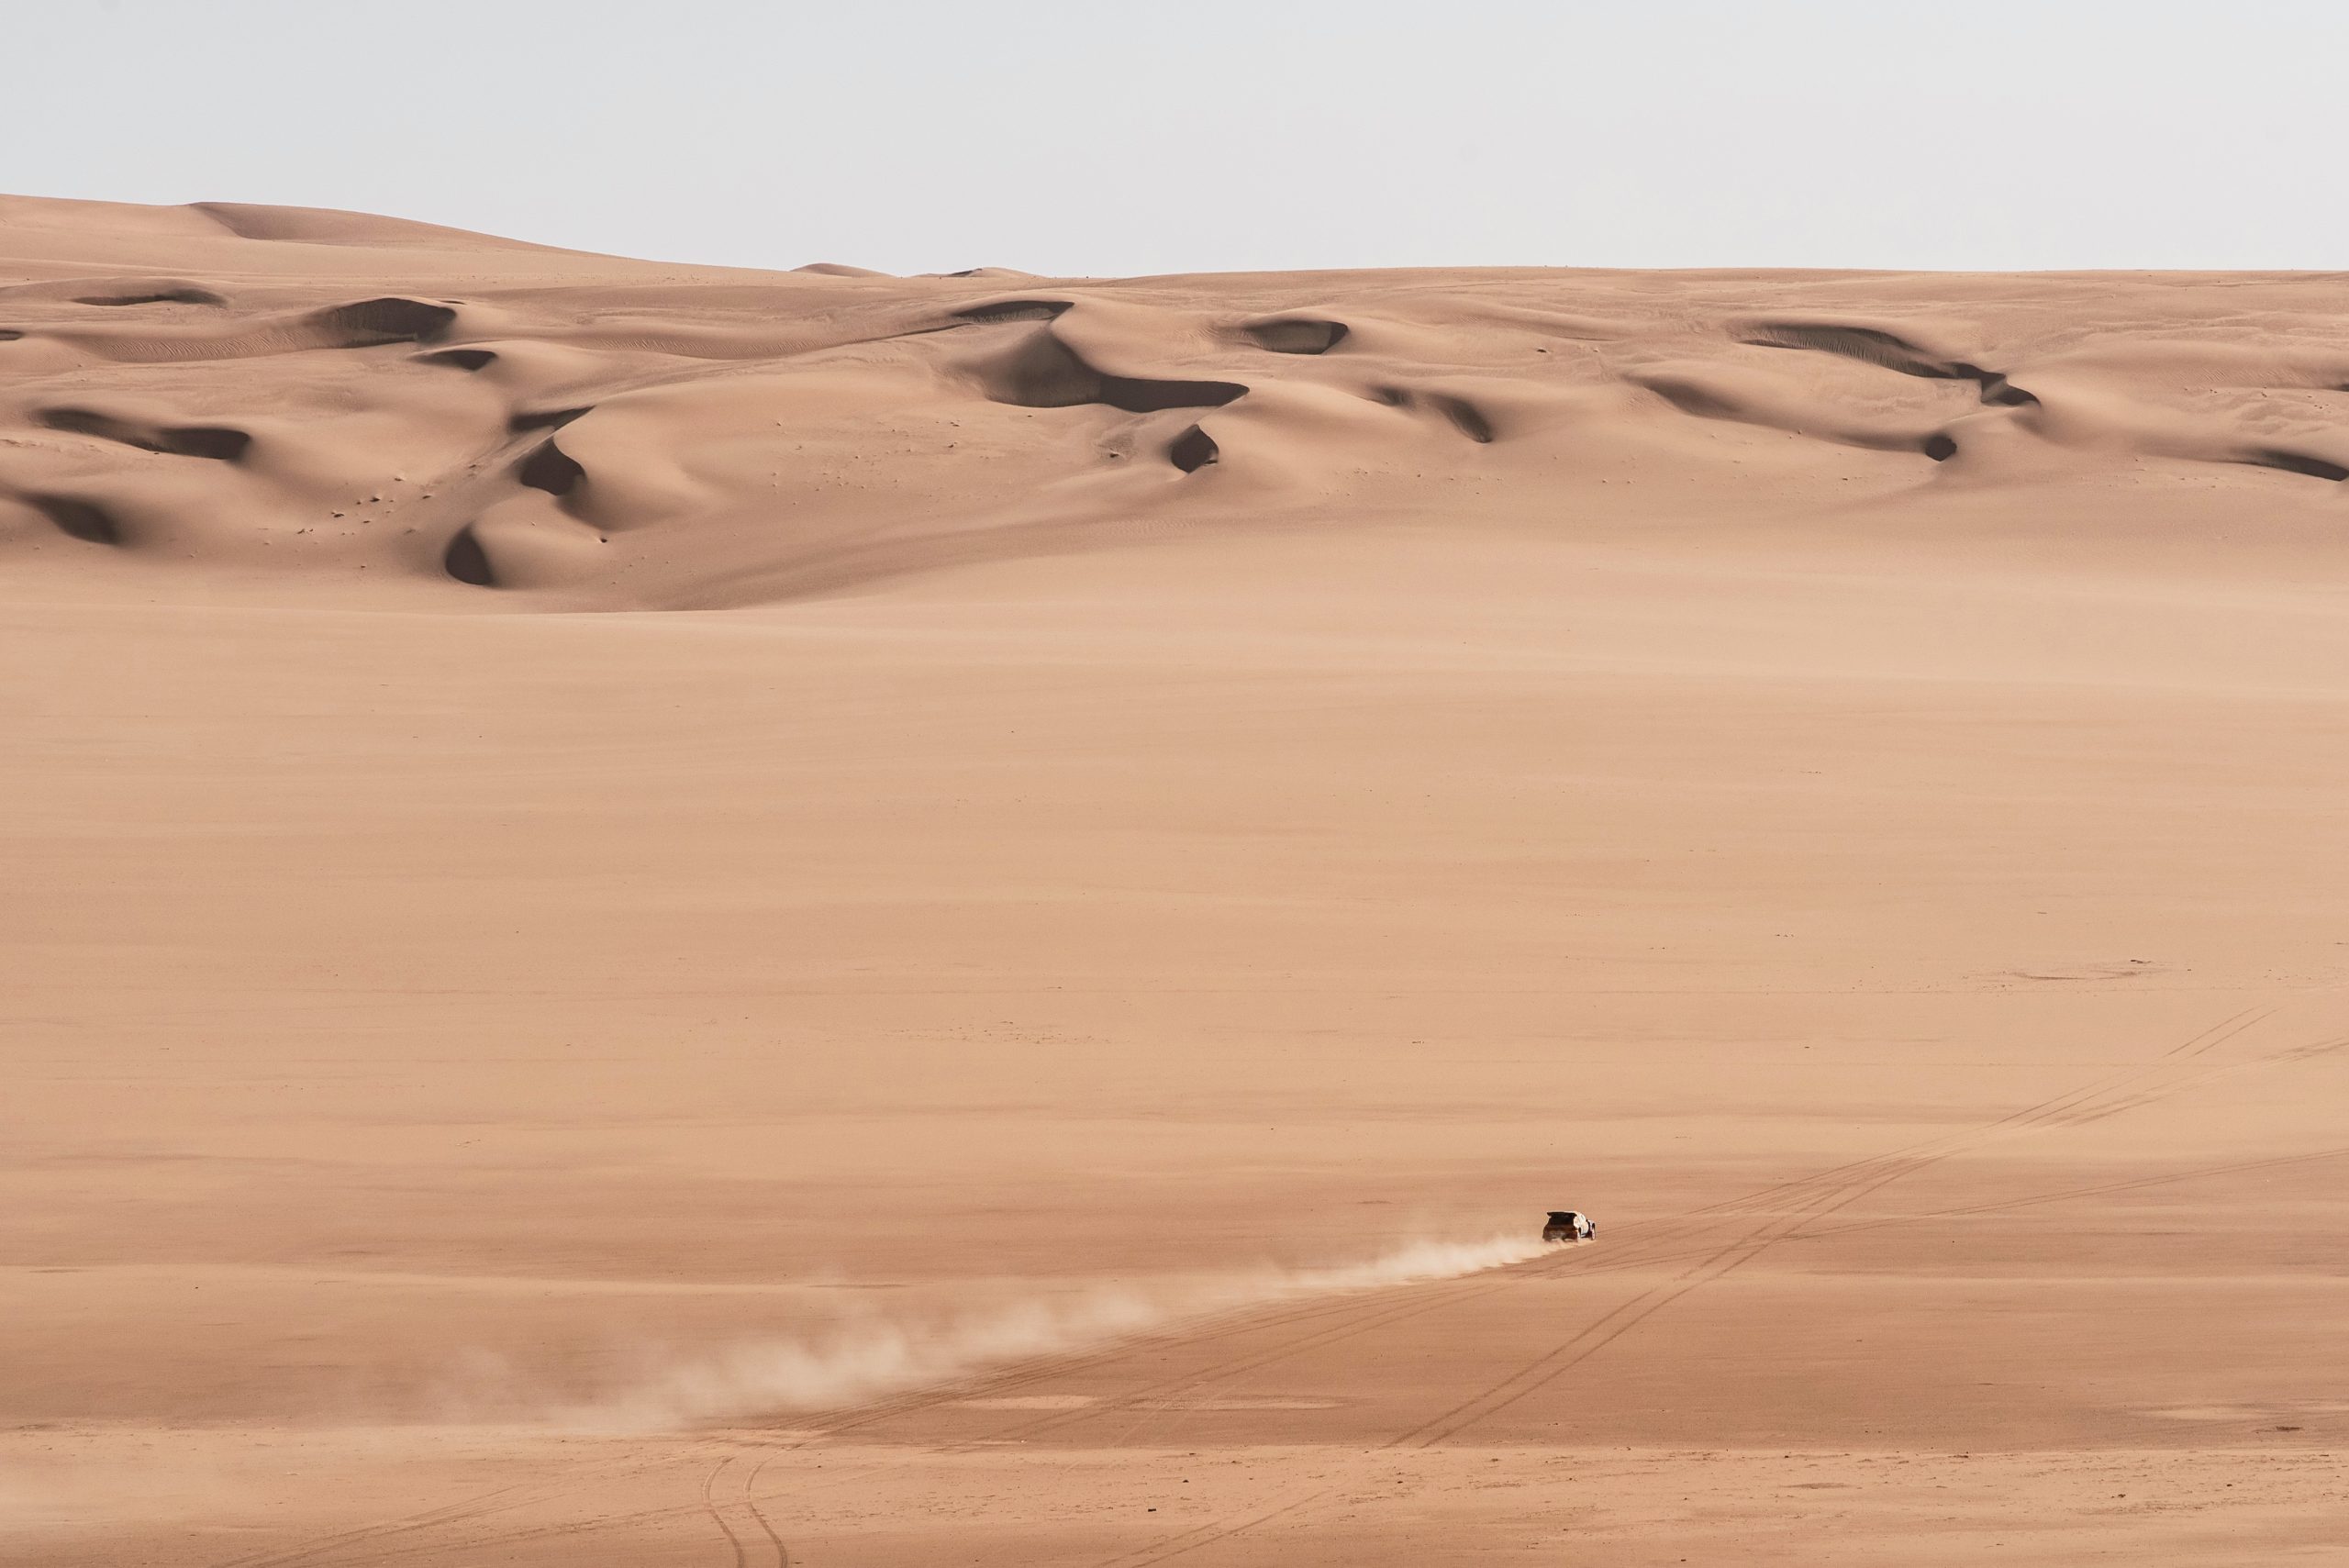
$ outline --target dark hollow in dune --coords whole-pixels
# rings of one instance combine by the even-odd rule
[[[73,303],[96,306],[130,306],[159,304],[179,304],[210,306],[221,306],[227,303],[225,297],[210,291],[192,286],[181,286],[153,291],[114,295],[78,296]]]
[[[251,436],[243,430],[222,427],[153,427],[121,419],[92,410],[72,407],[55,407],[38,411],[34,420],[46,428],[116,441],[157,453],[231,462],[240,460],[251,444]]]
[[[1127,412],[1144,413],[1184,407],[1221,406],[1245,395],[1248,388],[1242,384],[1213,381],[1162,380],[1105,375],[1101,377],[1102,401]]]
[[[1875,328],[1820,323],[1763,322],[1740,340],[1751,346],[1806,350],[1839,355],[1904,373],[1949,380],[1953,367],[1897,335]]]
[[[495,587],[496,584],[490,562],[470,524],[452,537],[444,552],[442,565],[446,574],[456,581],[476,586]]]
[[[1447,395],[1437,395],[1431,397],[1430,402],[1463,435],[1474,442],[1487,444],[1496,439],[1496,431],[1488,417],[1475,406],[1465,399]]]
[[[523,461],[517,471],[521,484],[558,496],[567,495],[585,476],[584,468],[549,439],[533,450]]]
[[[2349,467],[2325,458],[2273,448],[2254,448],[2246,452],[2241,461],[2250,464],[2266,467],[2336,483],[2349,479]]]
[[[1073,302],[1050,300],[1019,299],[979,304],[956,310],[953,315],[963,322],[973,324],[991,324],[1031,320],[1051,321],[1070,308]]]
[[[1219,461],[1219,447],[1200,427],[1194,425],[1178,436],[1168,449],[1168,458],[1174,466],[1186,473]]]
[[[1271,352],[1316,356],[1331,350],[1348,336],[1349,328],[1343,322],[1314,318],[1292,317],[1248,323],[1242,329],[1258,347]]]
[[[22,339],[24,334],[20,329],[0,328],[0,342],[18,340]]]
[[[1100,403],[1130,413],[1151,413],[1173,408],[1221,406],[1246,394],[1247,386],[1225,382],[1141,378],[1108,374],[1094,368],[1046,328],[1034,333],[990,367],[984,381],[986,396],[995,401],[1028,407],[1068,407]]]
[[[593,405],[568,408],[517,412],[508,418],[509,434],[519,435],[540,429],[558,429],[591,412]]]
[[[1415,402],[1414,395],[1408,389],[1393,385],[1380,385],[1370,388],[1370,395],[1375,400],[1392,407],[1408,408]]]
[[[498,356],[494,350],[470,348],[453,348],[426,352],[416,357],[418,362],[453,366],[468,372],[479,371],[495,361]]]
[[[1825,323],[1763,322],[1739,340],[1746,345],[1826,352],[1919,378],[1974,382],[1985,405],[2030,407],[2040,402],[2033,395],[2011,385],[2005,374],[1962,361],[1941,359],[1898,335],[1876,328]]]
[[[112,515],[95,504],[80,499],[55,495],[28,494],[22,498],[62,532],[76,539],[94,543],[114,546],[123,543],[122,532]]]
[[[2005,375],[1996,373],[1982,373],[1978,380],[1981,400],[1985,405],[2012,406],[2038,406],[2040,402],[2036,395],[2009,383]]]
[[[239,461],[250,449],[252,439],[249,432],[228,427],[173,427],[156,432],[163,444],[158,449],[170,453],[225,462]]]
[[[1700,417],[1731,419],[1742,417],[1743,411],[1739,406],[1706,388],[1672,377],[1658,376],[1641,380],[1639,384],[1683,412]]]
[[[49,428],[144,446],[145,442],[133,439],[128,432],[136,428],[127,423],[91,410],[68,406],[60,406],[38,410],[33,417],[34,423]]]
[[[1938,432],[1925,438],[1919,448],[1924,456],[1937,462],[1946,462],[1956,454],[1958,448],[1954,439],[1946,434]]]
[[[446,332],[458,317],[453,307],[398,297],[381,297],[328,308],[313,315],[311,322],[344,347],[356,348],[399,342],[425,342]]]

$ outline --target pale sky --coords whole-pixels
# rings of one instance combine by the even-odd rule
[[[901,272],[996,264],[1062,275],[1433,264],[2010,268],[2349,267],[2349,209],[2335,176],[2349,141],[2349,0],[1649,0],[1401,4],[1380,0],[1162,0],[1152,4],[831,0],[822,4],[274,0],[18,0],[6,6],[8,87],[0,96],[0,191],[155,203],[212,199],[356,208],[631,256],[756,266],[838,260]]]

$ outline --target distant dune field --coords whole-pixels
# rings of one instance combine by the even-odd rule
[[[2258,508],[2268,529],[2330,528],[2349,463],[2341,421],[2349,372],[2331,277],[1655,273],[1504,271],[1053,281],[996,271],[902,280],[827,267],[782,275],[650,267],[353,215],[217,206],[151,210],[15,198],[2,206],[22,279],[1,291],[6,548],[95,570],[58,537],[150,564],[321,595],[430,584],[498,591],[509,608],[704,608],[780,602],[956,566],[1220,530],[1330,528],[1397,512],[1566,532],[1698,507],[1767,519],[1865,503],[1881,525],[1914,510],[2011,519],[2019,489],[2093,486],[2100,519],[2122,506],[2217,521],[2228,496]]]

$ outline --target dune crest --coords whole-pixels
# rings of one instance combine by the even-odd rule
[[[616,262],[388,218],[228,204],[149,209],[0,199],[0,246],[18,277],[1,288],[0,552],[28,566],[87,545],[292,593],[492,590],[510,608],[692,608],[775,601],[985,560],[1112,546],[1175,530],[1344,528],[1347,517],[1425,510],[1470,484],[1488,517],[1536,512],[1634,524],[1665,498],[1771,519],[1867,501],[1962,517],[1969,499],[2013,484],[2086,481],[2125,495],[2165,489],[2218,511],[2254,495],[2266,515],[2332,517],[2349,473],[2349,333],[2320,308],[2337,286],[2314,275],[2229,279],[2223,303],[2188,279],[1488,271],[1441,286],[1422,272],[1058,283],[996,269],[900,280],[822,262],[785,275],[671,269],[649,283]],[[146,263],[155,237],[202,233],[234,249],[237,265],[159,273]],[[318,247],[371,254],[389,289],[317,273]],[[59,231],[80,237],[78,271],[44,259]]]

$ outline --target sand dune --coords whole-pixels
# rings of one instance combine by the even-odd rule
[[[1058,280],[996,268],[900,279],[831,261],[778,274],[599,258],[352,213],[0,200],[1,1012],[11,1078],[0,1112],[0,1562],[339,1568],[381,1563],[1071,1563],[2279,1562],[2335,1548],[2349,1421],[2338,1237],[2349,1218],[2348,631],[2337,586],[2349,534],[2349,281],[2338,275],[2022,275],[1511,270]],[[1594,1244],[1538,1248],[1554,1206],[1598,1215]]]
[[[2338,429],[2349,349],[2325,324],[2330,278],[2059,277],[1963,279],[1513,272],[1066,282],[979,275],[900,280],[820,271],[740,283],[679,270],[656,284],[635,266],[358,216],[210,206],[150,213],[13,199],[0,234],[74,236],[84,265],[155,234],[203,233],[215,270],[196,278],[109,271],[31,277],[0,295],[8,384],[5,549],[27,569],[95,545],[195,573],[274,582],[291,594],[491,589],[518,608],[695,608],[781,601],[978,561],[1110,546],[1167,532],[1339,527],[1364,510],[1437,508],[1467,485],[1489,516],[1534,493],[1557,528],[1680,507],[1693,487],[1716,505],[1781,517],[1834,505],[2002,510],[2010,485],[2073,475],[2152,494],[2235,492],[2306,527],[2335,512],[2349,455]],[[412,292],[369,296],[305,272],[318,245],[371,248]]]

